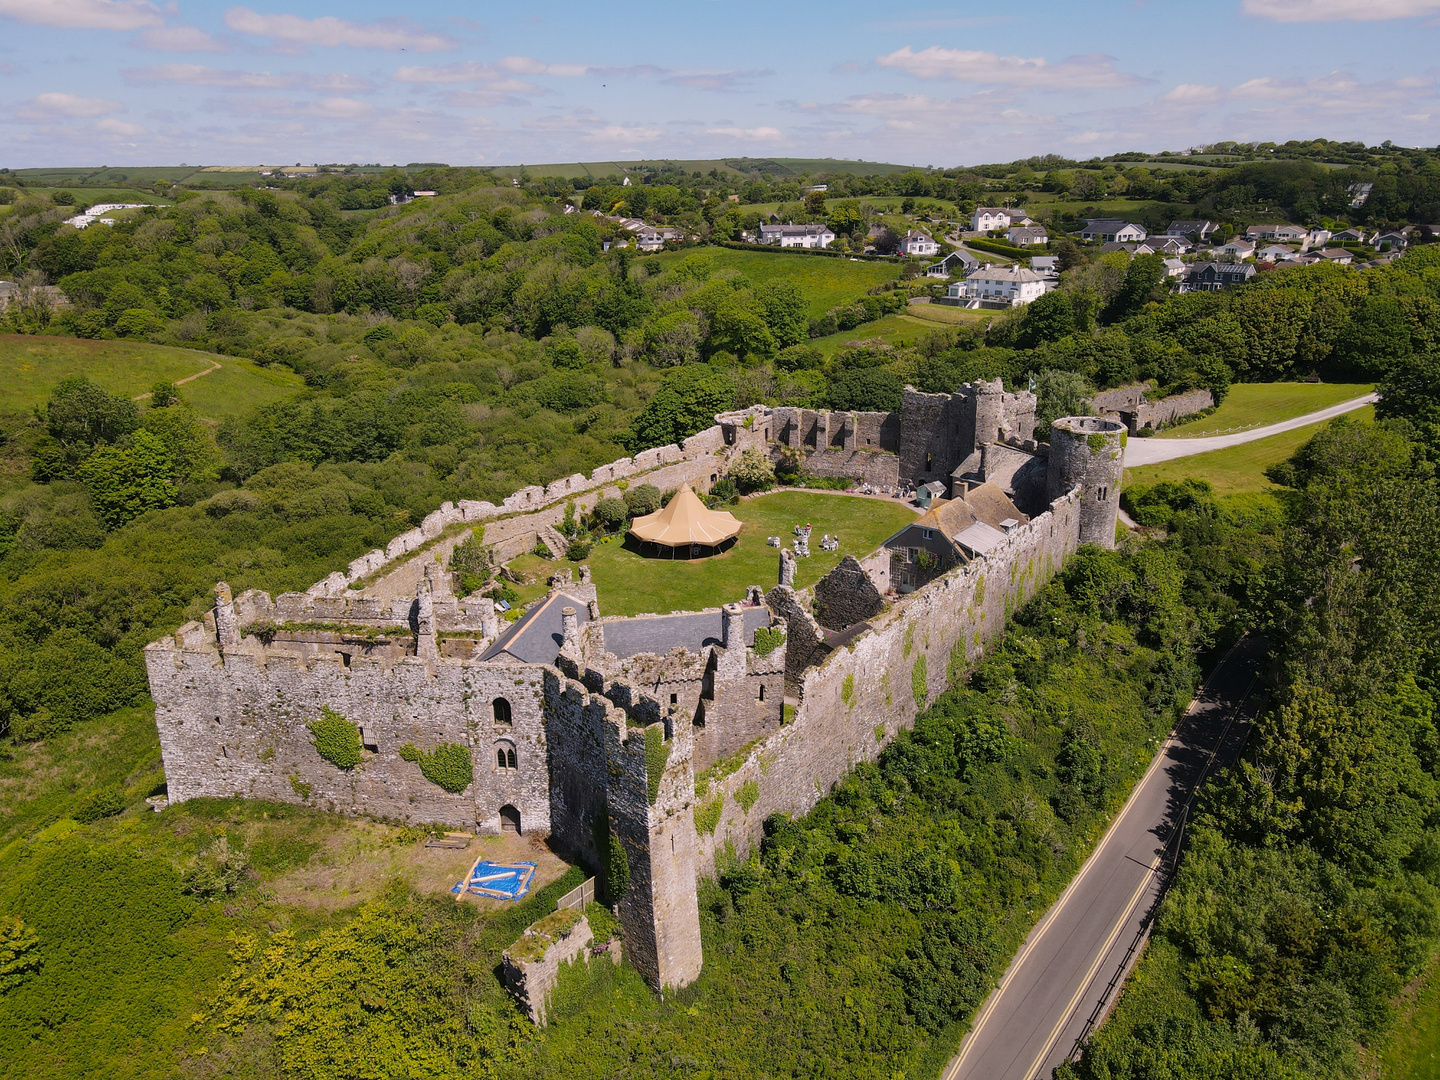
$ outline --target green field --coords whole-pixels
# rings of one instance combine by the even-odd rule
[[[907,347],[922,341],[931,334],[949,325],[954,325],[951,321],[907,314],[892,314],[850,330],[814,339],[809,343],[820,348],[825,355],[830,355],[847,343],[854,341],[876,341],[892,347]],[[993,317],[994,312],[968,312],[964,315],[978,318]]]
[[[1398,1017],[1387,1041],[1379,1050],[1373,1075],[1383,1080],[1440,1080],[1440,963],[1432,963],[1431,967],[1412,989],[1402,998]]]
[[[898,263],[857,260],[793,253],[736,250],[729,248],[710,248],[703,251],[703,257],[711,259],[714,271],[737,270],[756,285],[781,278],[798,284],[808,303],[807,314],[812,317],[822,315],[831,308],[854,300],[875,286],[897,279],[901,273]],[[652,257],[667,265],[696,255],[695,251],[662,252]]]
[[[1301,383],[1241,383],[1231,387],[1224,400],[1213,414],[1166,430],[1156,437],[1168,438],[1210,435],[1276,423],[1361,397],[1374,389],[1371,384]]]
[[[249,361],[191,350],[143,343],[0,334],[0,412],[22,412],[43,404],[58,381],[72,375],[85,375],[111,393],[133,397],[147,393],[158,380],[176,381],[221,366],[181,386],[179,391],[201,416],[217,419],[238,415],[290,396],[303,389],[303,379],[288,370],[261,367]]]
[[[622,546],[620,537],[595,546],[589,559],[603,614],[620,615],[703,609],[743,598],[747,585],[757,584],[768,590],[778,579],[779,550],[767,545],[766,538],[775,534],[788,544],[795,524],[812,524],[811,558],[800,560],[794,587],[803,588],[813,584],[848,554],[863,557],[917,516],[913,509],[898,501],[855,497],[832,493],[786,490],[743,500],[729,509],[745,525],[735,545],[721,555],[695,560],[666,560],[643,556]],[[827,532],[840,537],[839,551],[821,552],[820,537]]]
[[[1217,495],[1225,495],[1274,490],[1275,486],[1264,475],[1265,469],[1288,458],[1318,430],[1318,425],[1311,425],[1240,445],[1167,462],[1125,470],[1124,484],[1140,483],[1152,484],[1162,481],[1176,481],[1191,477],[1205,480],[1212,484]],[[1353,418],[1367,421],[1373,419],[1373,407],[1367,406],[1348,414]]]

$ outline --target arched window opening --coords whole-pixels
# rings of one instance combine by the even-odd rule
[[[512,770],[517,768],[516,752],[512,749],[506,750],[507,764],[507,769]]]
[[[497,770],[502,772],[515,770],[517,766],[517,756],[515,748],[507,742],[496,743],[496,756]]]
[[[933,456],[927,452],[925,462],[925,470],[927,473],[933,471]]]
[[[763,701],[765,700],[765,688],[763,682],[759,688],[758,700]]]
[[[497,769],[504,770],[506,766],[505,753],[504,749],[497,749]]]
[[[513,725],[511,706],[507,699],[498,696],[493,702],[494,723],[508,727]]]

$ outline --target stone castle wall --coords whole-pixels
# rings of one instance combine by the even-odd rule
[[[523,830],[549,832],[551,821],[547,740],[540,669],[529,665],[469,664],[456,660],[423,661],[415,657],[375,660],[356,655],[347,668],[335,652],[306,656],[263,646],[253,637],[227,647],[196,648],[196,635],[182,627],[185,647],[168,638],[146,647],[146,660],[171,802],[201,796],[236,796],[305,803],[329,810],[409,822],[439,823],[497,834],[503,805],[518,809]],[[307,725],[325,706],[362,727],[362,740],[374,747],[354,770],[341,770],[317,754]],[[418,764],[403,760],[398,751],[408,742],[427,753],[444,741],[471,747],[475,780],[455,795],[424,779]],[[496,752],[514,749],[517,768],[498,768]],[[495,699],[508,702],[511,724],[495,722]]]
[[[793,721],[753,748],[741,769],[711,785],[696,806],[706,810],[718,799],[722,805],[720,823],[713,834],[698,836],[697,866],[702,875],[715,872],[717,854],[728,849],[742,855],[760,840],[762,822],[772,813],[804,814],[858,763],[875,759],[899,729],[912,726],[916,717],[1003,632],[1007,618],[1056,574],[1079,545],[1080,497],[1078,492],[1061,496],[1048,511],[1010,533],[1002,545],[984,559],[952,571],[897,602],[888,613],[873,620],[874,628],[804,672],[800,687],[801,699]],[[735,796],[753,780],[759,795],[747,812]],[[918,699],[912,690],[919,671],[924,688]]]

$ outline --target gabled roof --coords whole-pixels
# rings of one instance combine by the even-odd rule
[[[977,521],[959,532],[953,539],[958,544],[973,554],[980,555],[988,554],[1005,540],[1005,532],[982,521]]]
[[[1032,269],[1015,266],[1006,267],[983,267],[974,271],[967,276],[967,280],[985,280],[1002,281],[1018,283],[1041,281],[1046,280],[1043,275]]]
[[[491,645],[481,657],[482,661],[503,657],[525,663],[552,664],[559,655],[563,642],[563,608],[570,606],[576,609],[578,623],[582,625],[590,620],[588,604],[560,592],[556,592],[532,607]]]

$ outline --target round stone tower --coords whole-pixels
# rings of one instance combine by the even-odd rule
[[[1051,502],[1077,487],[1081,495],[1079,542],[1114,548],[1124,461],[1125,426],[1118,421],[1095,417],[1064,417],[1052,423],[1047,474],[1047,499]]]

